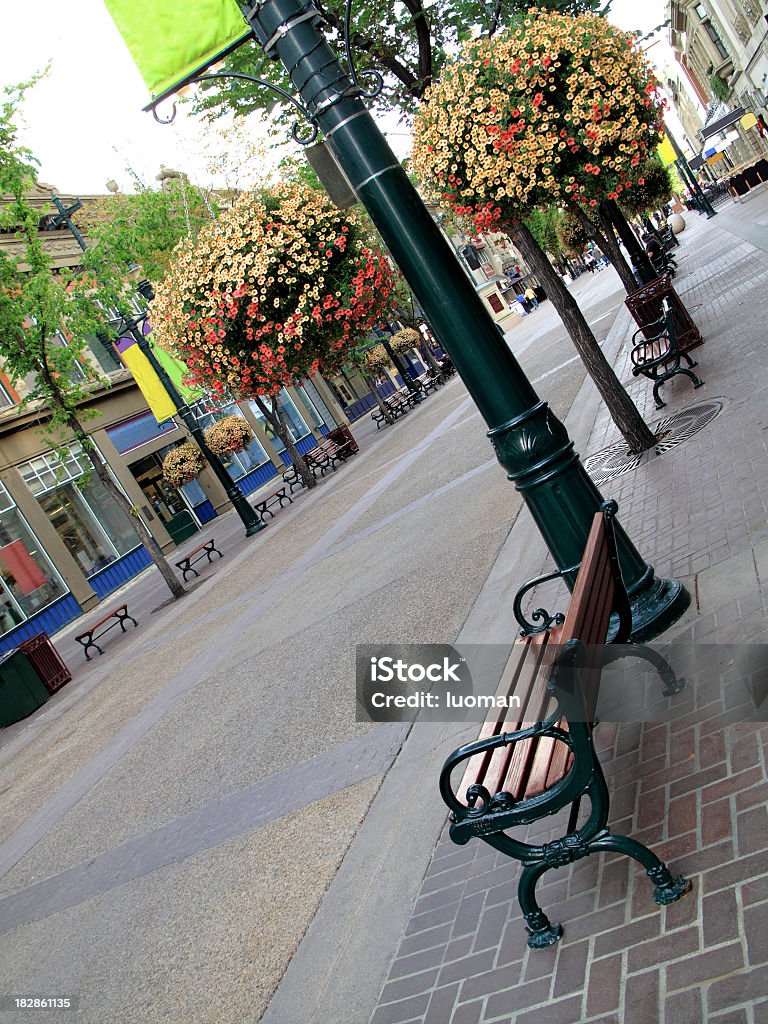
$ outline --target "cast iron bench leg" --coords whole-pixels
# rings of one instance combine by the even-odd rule
[[[91,634],[87,641],[80,638],[76,638],[78,641],[84,648],[85,657],[88,661],[92,660],[88,652],[91,647],[94,647],[101,656],[104,653],[102,648],[97,644],[94,641]]]
[[[138,625],[138,622],[130,615],[126,611],[124,614],[116,613],[117,618],[121,627],[122,632],[127,632],[125,621],[129,620],[133,622],[135,629]]]

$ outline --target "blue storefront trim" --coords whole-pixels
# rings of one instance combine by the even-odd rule
[[[201,524],[204,524],[216,517],[217,517],[217,513],[210,501],[206,499],[204,502],[194,507],[194,512]]]
[[[276,476],[278,472],[273,463],[269,462],[248,473],[237,481],[238,486],[244,495],[250,494],[256,490],[269,480]]]
[[[317,442],[314,435],[310,434],[295,442],[295,446],[299,454],[303,455],[317,446]],[[279,454],[281,459],[286,466],[291,466],[291,457],[286,449]]]
[[[82,610],[72,595],[68,594],[15,628],[0,640],[0,653],[4,653],[17,647],[19,643],[41,632],[51,635],[82,614]]]
[[[87,580],[100,599],[102,599],[136,576],[151,563],[151,559],[145,548],[141,546],[114,562],[98,573]]]
[[[351,423],[361,418],[367,412],[376,405],[376,401],[373,395],[369,394],[359,399],[345,408],[345,414]]]

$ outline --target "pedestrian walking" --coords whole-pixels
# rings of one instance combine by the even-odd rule
[[[519,302],[521,315],[526,316],[528,315],[527,305],[525,296],[521,294],[516,294],[516,301]]]
[[[534,310],[538,309],[539,303],[537,298],[535,292],[531,286],[528,286],[524,294],[526,298],[532,306]]]

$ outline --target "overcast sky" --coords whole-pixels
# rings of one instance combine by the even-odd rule
[[[216,142],[204,139],[195,123],[181,115],[172,127],[161,125],[141,109],[148,101],[147,90],[101,0],[5,0],[0,48],[0,85],[22,82],[51,62],[50,75],[31,92],[25,107],[25,142],[41,162],[39,179],[64,193],[85,195],[104,192],[107,179],[115,179],[123,190],[133,190],[133,175],[148,185],[153,181],[161,164],[186,170],[204,187],[215,179],[200,151]],[[624,29],[648,31],[664,20],[664,0],[614,0],[611,20]],[[405,140],[390,138],[399,154],[404,155]],[[253,126],[255,136],[259,131],[258,123]]]

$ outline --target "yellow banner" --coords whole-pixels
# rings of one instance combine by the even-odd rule
[[[138,344],[133,344],[120,353],[122,360],[131,371],[145,399],[156,419],[159,424],[171,418],[177,411],[168,394],[144,353],[140,349]]]
[[[673,147],[667,136],[665,134],[663,141],[657,146],[657,153],[663,165],[666,167],[674,163],[677,157]]]

